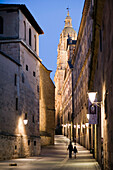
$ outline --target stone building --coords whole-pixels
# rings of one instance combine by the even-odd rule
[[[73,122],[73,111],[74,105],[73,101],[74,97],[72,92],[73,92],[72,90],[73,86],[72,82],[73,78],[73,67],[71,63],[73,55],[75,50],[76,40],[72,40],[72,38],[68,36],[67,43],[67,55],[68,55],[66,67],[65,69],[64,80],[61,92],[62,102],[62,119],[63,117],[62,126],[62,130],[63,134],[67,136],[67,137],[71,139],[72,138]]]
[[[71,75],[69,74],[67,79],[66,77],[68,67],[69,69],[68,62],[68,52],[69,54],[67,47],[67,40],[70,36],[72,40],[76,40],[77,36],[76,31],[73,29],[72,24],[72,20],[70,16],[69,15],[69,10],[65,19],[65,25],[63,30],[61,34],[60,33],[60,38],[57,50],[58,54],[57,59],[57,68],[54,79],[55,83],[55,105],[56,113],[55,122],[56,130],[56,134],[61,134],[62,132],[62,127],[61,125],[63,124],[64,118],[65,117],[63,112],[69,112],[66,109],[67,106],[63,107],[63,103],[67,101],[63,101],[68,99],[63,99],[66,97],[68,97],[68,93],[69,93],[67,88],[69,81],[70,78],[71,80]],[[65,82],[67,82],[67,85],[64,83],[64,79],[66,78]],[[71,114],[71,110],[69,109],[70,114]],[[64,92],[66,96],[64,97]],[[63,85],[65,84],[65,86]],[[71,85],[71,82],[70,83]]]
[[[50,75],[51,71],[46,68],[41,62],[40,64],[40,93],[39,91],[40,95],[40,131],[41,141],[41,145],[55,144],[54,143],[54,138],[55,122],[55,87],[51,79],[50,80]]]
[[[113,24],[112,20],[113,16],[113,0],[85,0],[82,16],[76,43],[74,55],[73,53],[72,58],[72,62],[70,63],[72,68],[71,78],[69,79],[68,76],[70,71],[67,64],[67,66],[62,77],[58,77],[58,70],[60,55],[58,55],[57,63],[56,80],[60,79],[62,86],[60,86],[60,101],[56,92],[56,104],[57,112],[60,116],[60,121],[62,115],[64,120],[60,123],[63,123],[63,134],[67,136],[68,131],[64,132],[67,126],[71,126],[69,123],[71,118],[70,117],[69,110],[72,110],[73,117],[73,127],[75,128],[72,132],[72,127],[70,133],[73,133],[73,136],[76,137],[76,141],[90,150],[93,153],[94,159],[95,157],[103,169],[107,169],[111,170],[113,166],[113,158],[112,160],[113,152],[113,125],[112,121],[113,113],[112,115],[113,108],[112,104],[113,98],[112,94],[113,88],[112,89],[113,77],[113,65],[112,67],[113,53],[112,47],[113,43]],[[88,98],[87,92],[97,92],[96,99],[92,107],[96,109],[91,112],[90,108],[91,104]],[[71,109],[67,108],[71,105],[68,104],[70,93],[68,93],[69,89],[73,90],[72,91],[72,97],[70,101],[73,99],[74,101],[71,106]],[[69,85],[65,79],[69,80],[74,80]],[[59,84],[55,84],[58,90]],[[68,120],[68,124],[67,124],[65,120]],[[58,102],[60,103],[58,106]]]
[[[112,160],[113,154],[113,103],[112,105],[113,99],[113,85],[112,87],[113,81],[113,29],[113,24],[112,20],[113,16],[113,1],[111,0],[101,0],[99,1],[95,1],[94,10],[94,22],[95,20],[93,27],[94,27],[93,50],[91,64],[92,68],[91,66],[89,85],[89,89],[95,92],[97,92],[97,101],[102,103],[101,104],[99,108],[98,106],[98,124],[95,129],[94,133],[96,134],[94,139],[95,143],[94,150],[97,154],[97,158],[102,168],[106,170],[110,170],[113,169],[113,158]]]
[[[0,144],[0,159],[6,159],[36,155],[40,154],[40,148],[41,144],[39,127],[40,129],[40,111],[39,107],[40,101],[39,102],[40,80],[40,68],[42,64],[39,55],[39,35],[44,33],[42,30],[26,7],[25,5],[2,4],[0,7],[0,80],[1,78],[0,85]],[[44,76],[48,75],[47,76],[48,83],[52,84],[49,76],[49,72]],[[54,97],[54,87],[52,92],[50,92],[50,96],[52,93],[52,100]],[[52,113],[48,113],[47,118]]]
[[[91,47],[92,38],[93,18],[92,19],[93,12],[92,14],[94,4],[92,2],[94,1],[86,0],[84,4],[84,6],[81,21],[77,38],[75,53],[73,56],[72,62],[73,68],[73,83],[74,103],[74,117],[75,133],[76,141],[89,149],[92,149],[93,147],[92,139],[91,136],[93,136],[93,130],[92,132],[93,125],[89,125],[88,114],[88,99],[87,94],[88,90],[89,72],[89,66],[91,58],[91,51],[92,45]]]
[[[113,165],[112,154],[113,156],[112,131],[113,133],[112,118],[112,89],[113,91],[112,84],[112,73],[113,67],[112,69],[113,52],[112,48],[113,40],[112,18],[113,14],[113,3],[111,0],[107,1],[108,0],[93,1],[85,0],[82,17],[77,38],[76,48],[75,49],[75,53],[72,60],[73,68],[74,104],[74,123],[76,128],[75,133],[76,138],[77,142],[81,144],[89,149],[93,152],[93,156],[97,159],[103,170],[104,169],[112,169]],[[87,92],[97,92],[96,101],[94,104],[96,112],[94,112],[94,116],[89,109],[89,104]],[[91,117],[94,118],[91,121]]]

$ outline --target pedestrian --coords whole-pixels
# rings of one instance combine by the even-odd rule
[[[68,146],[67,150],[69,150],[69,158],[72,158],[72,154],[73,148],[71,140],[70,139],[70,144]]]
[[[74,146],[74,150],[73,148],[75,159],[76,157],[77,149],[75,144]]]

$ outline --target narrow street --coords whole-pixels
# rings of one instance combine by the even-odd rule
[[[83,147],[78,144],[77,145],[78,152],[77,154],[77,158],[75,159],[73,154],[72,159],[69,159],[68,154],[67,148],[69,140],[66,137],[58,135],[59,136],[55,136],[55,145],[42,148],[42,151],[40,156],[36,157],[24,158],[16,159],[5,161],[0,161],[0,170],[21,170],[21,169],[28,170],[42,170],[40,169],[47,170],[57,169],[66,170],[78,170],[82,169],[87,170],[87,169],[94,170],[100,170],[100,168],[97,162],[93,158],[91,153]],[[12,165],[17,165],[15,166],[10,166]]]

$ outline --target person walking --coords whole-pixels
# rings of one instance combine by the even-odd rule
[[[67,150],[69,150],[69,158],[72,158],[72,154],[73,148],[71,140],[70,139],[70,144],[68,146]]]
[[[74,150],[73,148],[75,159],[76,157],[77,149],[75,144],[74,146]]]

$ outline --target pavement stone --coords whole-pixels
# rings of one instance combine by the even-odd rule
[[[98,163],[93,157],[93,156],[87,149],[82,146],[78,144],[76,144],[78,152],[77,154],[77,158],[75,159],[73,154],[71,159],[69,157],[67,149],[69,143],[69,139],[61,135],[57,135],[56,137],[55,135],[55,145],[43,147],[42,150],[41,154],[37,157],[22,158],[9,160],[1,161],[0,162],[0,170],[82,170],[101,170],[101,169]],[[13,166],[10,165],[12,164]]]

